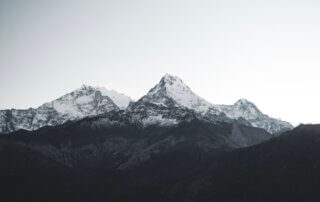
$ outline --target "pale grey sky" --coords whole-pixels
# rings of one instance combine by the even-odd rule
[[[246,98],[256,104],[265,114],[294,123],[320,123],[320,75],[320,1],[312,0],[270,0],[266,1],[252,0],[146,0],[54,0],[0,0],[0,109],[36,107],[80,87],[84,83],[91,85],[105,85],[137,99],[155,85],[166,72],[177,75],[196,93],[214,104],[232,104],[240,98]]]

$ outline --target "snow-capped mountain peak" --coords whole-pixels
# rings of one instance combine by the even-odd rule
[[[262,115],[263,115],[260,110],[256,107],[256,105],[249,101],[243,98],[239,100],[232,106],[232,114],[229,113],[230,118],[239,118],[241,117],[247,119],[253,119],[257,118]]]
[[[236,101],[234,105],[248,105],[246,104],[255,105],[253,103],[244,98],[239,99],[237,102]]]
[[[261,128],[265,129],[266,130],[271,133],[279,133],[279,132],[293,128],[293,127],[290,123],[272,118],[262,113],[255,104],[245,99],[240,99],[233,105],[219,105],[219,110],[225,114],[228,118],[235,120],[243,119],[250,123],[250,126]]]
[[[190,92],[192,93],[188,86],[185,85],[182,80],[178,77],[167,74],[160,80],[159,84],[158,84],[148,92],[148,95],[151,95],[159,93],[172,93],[170,94],[177,92],[190,93]]]
[[[119,109],[119,107],[114,103],[112,99],[106,96],[102,95],[102,93],[93,87],[88,85],[82,85],[82,87],[55,100],[51,102],[45,104],[46,107],[51,107],[59,113],[65,116],[69,117],[70,120],[81,118],[87,116],[95,115],[107,112],[113,110]]]
[[[86,90],[92,88],[92,87],[86,84],[84,84],[77,90]]]
[[[180,84],[181,87],[184,87],[189,89],[190,90],[183,82],[179,77],[172,75],[167,73],[167,74],[164,75],[160,81],[160,83],[162,83],[170,85],[174,85],[176,83]]]
[[[87,85],[82,85],[81,87],[71,92],[66,94],[55,100],[46,103],[35,109],[32,108],[24,110],[18,110],[14,109],[8,110],[0,110],[0,133],[8,133],[19,129],[34,130],[44,126],[52,126],[64,123],[69,120],[77,120],[89,116],[93,116],[103,114],[112,111],[126,108],[131,100],[129,97],[114,91],[110,91],[104,88],[97,88]]]
[[[184,107],[189,109],[193,109],[199,112],[205,112],[211,104],[191,91],[191,90],[179,77],[168,74],[166,74],[155,87],[150,90],[147,95],[141,98],[141,101],[147,102],[159,105],[168,106],[177,106]]]
[[[166,74],[155,87],[154,87],[144,96],[129,108],[147,108],[149,103],[168,108],[174,107],[191,109],[203,115],[214,117],[214,119],[220,119],[223,121],[239,120],[241,123],[256,127],[263,128],[271,133],[276,133],[287,129],[291,129],[292,125],[283,121],[271,118],[261,112],[255,104],[243,98],[239,100],[233,105],[218,105],[212,104],[194,93],[179,77],[168,74]]]

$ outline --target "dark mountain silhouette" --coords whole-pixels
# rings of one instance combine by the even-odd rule
[[[263,130],[241,125],[222,122],[213,123],[199,119],[193,111],[187,112],[178,109],[170,115],[183,114],[187,121],[183,121],[175,126],[152,125],[145,127],[137,122],[121,125],[132,117],[125,111],[120,117],[118,112],[52,127],[47,127],[31,132],[21,130],[9,135],[1,135],[0,140],[0,195],[1,201],[318,201],[319,197],[318,191],[320,183],[320,126],[314,125],[303,125],[291,131],[260,144],[245,148],[233,139],[233,130],[238,129],[237,135],[250,136],[268,134]],[[123,120],[111,126],[99,125],[104,119],[113,120]]]

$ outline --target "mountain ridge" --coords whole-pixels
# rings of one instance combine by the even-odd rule
[[[233,105],[223,105],[213,104],[207,101],[203,98],[195,94],[179,77],[168,74],[166,74],[149,92],[135,103],[127,108],[130,110],[133,106],[143,105],[143,103],[151,103],[157,105],[161,105],[165,107],[178,107],[191,109],[205,116],[210,116],[214,119],[231,122],[234,121],[239,121],[243,124],[264,129],[271,133],[280,133],[283,131],[292,129],[293,127],[290,123],[272,118],[264,114],[251,102],[243,98],[239,100]]]
[[[47,102],[37,108],[21,109],[0,110],[0,133],[7,133],[15,131],[19,129],[35,130],[44,126],[49,126],[58,125],[70,120],[78,120],[87,116],[92,116],[102,114],[114,110],[119,110],[124,108],[124,105],[128,105],[132,100],[132,99],[124,95],[100,87],[98,88],[86,85],[82,85],[81,87],[50,102]]]
[[[237,122],[245,125],[264,129],[273,134],[278,134],[286,130],[294,128],[290,123],[272,118],[262,113],[255,104],[243,98],[239,100],[233,105],[221,105],[213,104],[201,97],[195,94],[179,77],[168,74],[165,74],[158,83],[136,102],[124,94],[120,94],[115,91],[106,89],[102,87],[94,87],[87,85],[83,85],[82,87],[55,100],[44,104],[37,108],[30,108],[26,110],[18,110],[14,109],[8,110],[0,110],[0,133],[8,133],[20,129],[34,130],[44,126],[61,124],[69,120],[78,120],[87,116],[94,116],[116,110],[136,111],[140,108],[153,117],[148,121],[169,121],[162,118],[167,116],[157,109],[152,113],[154,106],[169,108],[176,107],[190,109],[212,120],[216,120],[230,122]],[[146,110],[147,106],[152,108]],[[176,122],[171,120],[172,123]]]

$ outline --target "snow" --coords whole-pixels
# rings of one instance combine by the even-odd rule
[[[102,93],[97,89],[87,85],[83,85],[82,87],[77,89],[74,91],[64,95],[56,100],[46,103],[35,109],[30,108],[26,110],[17,110],[13,109],[8,111],[12,113],[12,117],[4,111],[0,115],[0,132],[8,133],[19,129],[34,130],[44,126],[56,125],[61,124],[69,120],[78,120],[88,116],[92,116],[105,113],[110,111],[119,109],[116,105],[112,100],[112,99],[106,96],[101,96]],[[122,106],[124,106],[124,102],[121,102]],[[115,96],[117,92],[113,92]],[[10,127],[5,127],[10,124]]]
[[[131,98],[123,94],[117,92],[113,90],[109,90],[103,87],[96,87],[96,90],[99,90],[102,94],[104,96],[108,96],[119,108],[124,110],[129,104],[132,100],[133,101]]]
[[[150,102],[157,105],[161,105],[166,106],[168,103],[172,105],[172,103],[170,103],[170,99],[174,100],[173,106],[178,106],[183,107],[194,110],[204,115],[210,113],[208,114],[216,115],[225,114],[228,118],[238,120],[236,119],[242,118],[248,121],[252,126],[266,129],[269,133],[274,133],[281,130],[285,128],[292,128],[292,125],[286,122],[272,118],[264,114],[251,102],[243,98],[239,100],[233,105],[215,105],[210,103],[204,99],[192,92],[188,86],[184,84],[182,80],[178,77],[168,74],[166,74],[157,85],[148,92],[149,93],[140,100]]]
[[[233,105],[221,105],[219,106],[219,110],[227,115],[227,117],[231,118],[232,119],[245,118],[243,119],[249,120],[256,119],[262,116],[264,116],[263,115],[255,105],[249,101],[244,99],[241,99],[238,101]]]
[[[170,115],[173,106],[181,109],[188,108],[206,116],[218,117],[224,115],[230,119],[236,120],[242,118],[255,127],[263,128],[271,133],[279,132],[284,129],[289,129],[293,126],[286,122],[272,118],[264,114],[251,102],[242,98],[233,105],[214,105],[192,92],[190,88],[178,77],[166,74],[157,85],[153,88],[142,98],[136,103],[141,103],[142,107],[137,110],[133,109],[132,119],[142,123],[145,126],[155,124],[165,126],[177,124],[178,122],[175,116]],[[54,125],[61,124],[69,120],[77,120],[87,116],[92,116],[106,113],[112,110],[125,109],[127,113],[132,109],[126,109],[132,99],[113,90],[109,90],[103,87],[92,87],[84,84],[82,87],[55,100],[44,104],[37,109],[17,110],[0,111],[0,132],[11,132],[20,129],[34,130],[47,125]],[[151,103],[162,107],[155,110],[148,105],[144,106],[144,102]]]
[[[108,96],[119,108],[124,109],[128,105],[131,100],[129,97],[114,91],[111,91],[101,87],[97,88],[86,85],[85,85],[71,93],[67,94],[56,100],[52,102],[53,107],[58,113],[67,115],[72,118],[82,118],[86,116],[96,115],[96,111],[94,101],[95,103],[95,97],[97,92],[101,92],[101,96]],[[111,103],[108,103],[108,99],[103,99],[100,101],[100,105],[111,106]],[[105,111],[110,111],[107,107]]]
[[[67,114],[72,117],[82,117],[83,115],[79,112],[75,106],[70,103],[66,103],[56,102],[57,101],[53,102],[53,107],[58,113],[63,114]]]
[[[212,104],[211,104],[202,98],[192,92],[188,86],[184,84],[182,80],[178,77],[167,74],[162,78],[162,79],[158,85],[157,85],[152,89],[151,89],[147,95],[147,97],[152,97],[158,94],[165,92],[166,96],[175,100],[178,104],[190,109],[193,109],[199,112],[206,112]],[[155,104],[162,105],[166,106],[165,102],[165,98],[158,96],[161,99],[153,100],[154,105]]]
[[[90,102],[92,102],[93,98],[94,99],[93,95],[88,95],[90,96],[82,96],[77,98],[76,100],[77,104],[86,104]]]
[[[175,119],[171,119],[165,118],[164,119],[162,115],[151,115],[153,116],[148,116],[148,117],[142,120],[143,125],[145,126],[154,125],[169,126],[178,124],[178,121]]]

